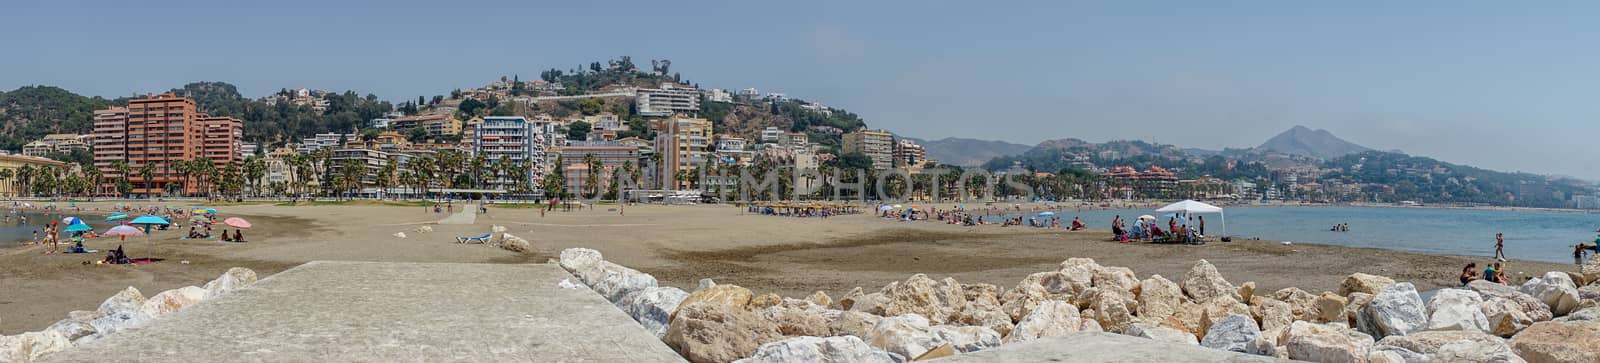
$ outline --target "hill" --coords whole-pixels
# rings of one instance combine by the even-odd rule
[[[1332,159],[1347,155],[1369,151],[1369,148],[1346,141],[1335,136],[1331,133],[1323,129],[1313,130],[1303,126],[1296,126],[1275,136],[1259,146],[1258,149],[1291,154],[1310,156],[1323,159]]]
[[[1409,200],[1430,203],[1474,203],[1507,206],[1564,208],[1570,206],[1569,197],[1576,195],[1592,193],[1592,187],[1582,182],[1567,178],[1552,177],[1526,173],[1507,173],[1444,162],[1429,158],[1388,152],[1368,151],[1328,160],[1322,167],[1339,171],[1324,176],[1323,180],[1338,180],[1347,184],[1365,183],[1376,186],[1363,191],[1385,201]]]
[[[58,87],[46,86],[25,86],[9,92],[0,91],[0,149],[9,150],[20,150],[21,146],[51,133],[86,133],[92,128],[93,110],[109,107],[112,102],[99,97],[85,97]]]
[[[925,140],[905,137],[924,147],[927,157],[945,164],[971,167],[980,165],[995,158],[1019,155],[1030,150],[1032,146],[1001,141],[951,137],[935,140]]]

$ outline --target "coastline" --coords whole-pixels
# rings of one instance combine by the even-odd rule
[[[232,266],[249,267],[266,276],[312,260],[493,263],[541,263],[572,246],[601,250],[608,260],[652,274],[664,285],[690,289],[704,278],[786,296],[803,296],[818,290],[838,297],[856,286],[871,290],[922,272],[935,279],[950,277],[965,283],[988,283],[1007,290],[1028,274],[1049,269],[1070,257],[1087,257],[1109,266],[1126,266],[1140,273],[1179,278],[1196,260],[1207,259],[1236,284],[1254,280],[1262,292],[1294,286],[1314,293],[1337,290],[1342,278],[1358,271],[1413,282],[1422,290],[1456,285],[1455,276],[1467,262],[1487,263],[1488,257],[1442,255],[1303,243],[1284,245],[1274,241],[1241,240],[1196,246],[1110,243],[1107,230],[1071,231],[1016,227],[950,225],[938,222],[903,222],[863,214],[814,219],[746,214],[743,208],[718,205],[626,205],[624,216],[613,206],[543,213],[534,208],[494,208],[465,225],[436,224],[450,215],[425,212],[425,208],[369,205],[322,205],[280,206],[268,203],[219,207],[223,216],[242,216],[256,225],[246,232],[248,243],[180,239],[177,231],[157,232],[149,242],[130,236],[126,246],[136,257],[151,253],[168,260],[150,265],[110,266],[82,265],[100,255],[41,255],[36,247],[0,252],[0,290],[21,292],[0,302],[0,335],[40,329],[74,310],[93,310],[106,297],[131,285],[148,292],[201,284]],[[532,243],[533,253],[521,254],[486,246],[454,244],[455,237],[483,234],[498,225]],[[1549,271],[1575,270],[1574,265],[1512,260],[1507,270],[1515,281]],[[90,249],[115,249],[119,240],[100,238],[85,242]]]

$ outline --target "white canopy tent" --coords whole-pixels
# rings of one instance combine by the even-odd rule
[[[1192,200],[1184,200],[1155,210],[1159,213],[1179,213],[1194,214],[1198,213],[1203,214],[1218,214],[1223,228],[1223,236],[1227,236],[1225,216],[1223,208]]]

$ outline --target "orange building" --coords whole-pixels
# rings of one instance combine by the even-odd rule
[[[185,178],[177,168],[177,163],[198,158],[210,159],[219,168],[238,159],[242,135],[242,121],[229,117],[211,117],[200,112],[194,100],[168,93],[129,101],[125,113],[117,108],[97,111],[95,115],[94,142],[95,165],[108,177],[117,178],[125,177],[133,186],[132,194],[163,193],[169,184],[189,182],[181,188],[187,193],[198,192],[193,178]],[[127,160],[131,175],[121,176],[111,163],[117,160]],[[154,171],[147,181],[141,171],[147,165],[154,165]]]

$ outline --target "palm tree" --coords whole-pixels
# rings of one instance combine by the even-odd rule
[[[19,195],[23,195],[23,193],[32,193],[30,189],[31,180],[34,174],[34,168],[30,165],[25,165],[17,169],[16,178],[16,185]]]
[[[474,188],[482,188],[484,183],[482,179],[482,175],[486,168],[488,162],[487,158],[484,154],[480,153],[472,157],[469,163],[469,170],[473,177]]]
[[[87,165],[81,168],[84,179],[91,185],[91,193],[89,194],[89,198],[92,202],[94,195],[99,193],[101,185],[104,175],[99,169],[94,167],[91,165]]]
[[[154,163],[146,162],[139,168],[139,172],[142,177],[142,180],[144,184],[146,200],[152,198],[152,193],[155,189],[153,179],[157,168]]]
[[[0,181],[4,181],[12,179],[15,175],[15,170],[11,169],[0,169]]]
[[[587,169],[588,174],[584,184],[584,190],[592,192],[597,198],[600,194],[600,180],[601,164],[593,153],[588,153],[583,156],[582,160]]]
[[[386,191],[391,185],[398,169],[398,166],[395,160],[389,159],[378,171],[375,182],[375,186],[381,191]]]

